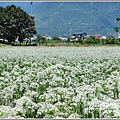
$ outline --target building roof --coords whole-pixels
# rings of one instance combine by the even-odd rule
[[[101,35],[99,34],[93,34],[95,35],[91,35],[94,36],[96,38],[101,38]]]
[[[108,37],[105,36],[103,36],[99,39],[106,39]]]
[[[77,35],[86,34],[87,36],[87,33],[83,32],[75,32],[77,33],[73,33],[73,35]]]

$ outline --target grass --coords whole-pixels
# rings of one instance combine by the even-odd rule
[[[0,43],[0,47],[3,47],[8,46],[8,45]]]

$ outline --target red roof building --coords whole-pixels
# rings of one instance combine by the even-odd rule
[[[102,36],[98,34],[94,34],[96,35],[91,35],[94,36],[96,38],[100,39]]]

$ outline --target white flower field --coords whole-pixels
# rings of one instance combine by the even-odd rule
[[[120,118],[120,46],[110,47],[105,46],[97,47],[35,47],[12,47],[0,47],[0,118]]]

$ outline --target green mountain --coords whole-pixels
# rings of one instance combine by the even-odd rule
[[[33,1],[32,5],[31,6],[30,1],[28,2],[16,2],[12,1],[10,2],[0,2],[0,6],[5,6],[13,4],[17,6],[19,6],[29,14],[31,14],[31,7],[32,9],[32,14],[35,18],[35,21],[38,34],[45,35],[47,34],[51,36],[66,36],[66,37],[70,35],[70,29],[72,29],[71,33],[84,31],[88,34],[98,34],[105,35],[105,34],[110,32],[114,33],[114,27],[118,26],[118,22],[116,20],[117,17],[120,17],[120,2],[41,2]]]
[[[39,34],[43,35],[47,34],[51,36],[60,36],[58,35],[66,36],[64,35],[69,36],[70,32],[70,29],[72,29],[72,33],[75,32],[80,32],[84,31],[88,34],[100,34],[104,35],[109,32],[114,32],[114,27],[118,25],[116,18],[120,16],[120,2],[42,2],[42,3],[35,5],[35,3],[33,3],[33,15],[35,16],[36,26],[37,30]]]

